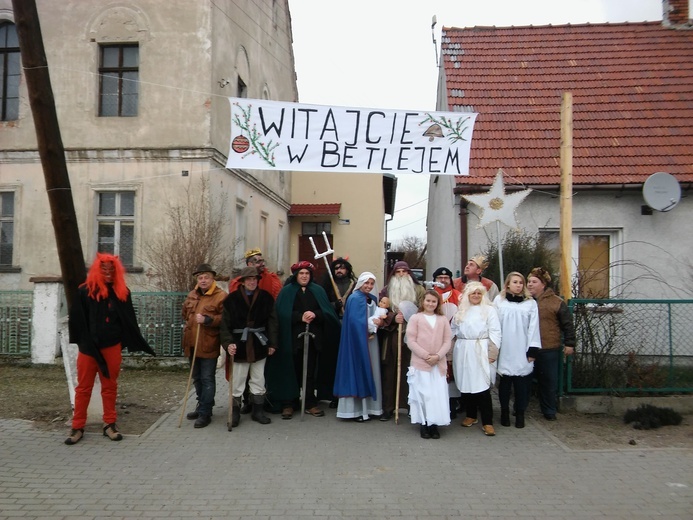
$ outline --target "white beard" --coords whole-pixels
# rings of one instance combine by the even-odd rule
[[[387,289],[388,296],[395,307],[398,307],[402,301],[409,301],[416,304],[417,302],[416,290],[415,285],[410,276],[404,276],[400,277],[394,276],[390,279]]]

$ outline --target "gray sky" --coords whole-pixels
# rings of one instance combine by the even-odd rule
[[[661,20],[662,0],[489,0],[480,2],[475,0],[353,0],[338,2],[330,0],[289,0],[292,19],[295,58],[300,102],[313,104],[398,109],[434,110],[436,105],[437,73],[436,53],[433,43],[433,34],[439,49],[441,27],[495,26],[597,23],[654,20]],[[395,242],[406,236],[426,237],[425,221],[427,202],[428,176],[399,175],[395,218],[388,224],[388,241]],[[435,31],[430,30],[433,15],[437,16]]]

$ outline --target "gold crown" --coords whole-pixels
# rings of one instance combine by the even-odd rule
[[[246,251],[244,257],[246,259],[250,258],[250,257],[258,255],[262,255],[262,251],[258,248],[254,248]]]

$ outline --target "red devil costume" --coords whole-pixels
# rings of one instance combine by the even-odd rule
[[[129,290],[125,283],[123,267],[117,256],[98,253],[88,272],[86,282],[80,285],[77,299],[69,313],[70,341],[77,344],[79,349],[77,364],[78,383],[75,394],[75,403],[71,433],[64,443],[70,445],[78,442],[82,439],[87,417],[87,411],[96,375],[98,372],[102,387],[104,434],[112,440],[121,440],[122,436],[116,428],[116,411],[117,383],[122,357],[121,348],[127,348],[130,352],[139,351],[155,354],[141,334],[137,322]]]

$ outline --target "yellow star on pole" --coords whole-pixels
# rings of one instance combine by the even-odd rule
[[[520,203],[527,197],[532,190],[528,189],[514,193],[506,194],[503,179],[503,172],[500,168],[490,189],[486,194],[470,195],[463,195],[462,197],[471,203],[476,205],[481,208],[480,222],[478,227],[482,227],[490,223],[498,221],[502,222],[512,228],[519,228],[515,212]]]

